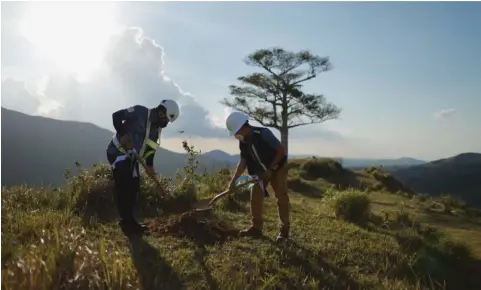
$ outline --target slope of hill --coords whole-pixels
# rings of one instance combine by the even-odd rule
[[[474,205],[481,206],[481,153],[464,153],[453,157],[434,161],[424,164],[400,169],[392,170],[392,174],[403,183],[418,192],[425,193],[436,196],[447,193],[460,198],[469,203]]]
[[[2,108],[2,166],[2,184],[7,186],[25,183],[31,185],[58,185],[64,182],[63,174],[67,168],[75,173],[75,161],[79,162],[82,167],[90,168],[94,163],[106,163],[105,150],[114,133],[107,130],[88,123],[69,121],[63,121],[36,116],[32,116],[11,110]],[[155,164],[159,174],[172,175],[185,164],[188,154],[182,154],[159,148],[155,157]],[[228,165],[229,163],[215,160],[206,156],[200,156],[199,159],[202,169],[213,170]]]
[[[279,244],[274,241],[277,230],[276,200],[272,197],[265,199],[265,221],[264,236],[260,238],[239,238],[235,233],[249,224],[248,192],[241,192],[224,198],[215,205],[213,211],[201,213],[189,212],[180,214],[194,207],[197,200],[209,197],[223,189],[230,177],[227,171],[201,178],[194,188],[184,187],[173,188],[170,197],[160,198],[154,184],[144,177],[136,213],[140,220],[146,220],[152,235],[141,239],[125,239],[115,222],[117,218],[111,196],[111,182],[103,169],[97,169],[72,180],[69,188],[54,192],[43,189],[21,187],[2,190],[2,289],[289,289],[387,289],[391,290],[450,289],[480,289],[481,225],[477,220],[439,213],[425,212],[425,202],[379,191],[367,193],[353,189],[336,190],[337,184],[330,180],[337,174],[344,177],[353,176],[336,162],[325,160],[293,160],[289,174],[291,205],[291,241]],[[375,185],[375,180],[365,174],[356,177]],[[322,174],[316,177],[312,174],[323,168]]]

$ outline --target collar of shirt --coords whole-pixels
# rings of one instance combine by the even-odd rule
[[[251,138],[253,134],[253,128],[249,128],[249,132],[247,138],[244,140],[239,142],[244,143],[251,143],[252,138],[251,140]]]

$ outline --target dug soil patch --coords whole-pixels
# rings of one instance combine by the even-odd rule
[[[150,233],[154,236],[163,236],[168,235],[177,237],[190,239],[199,245],[209,245],[222,243],[231,238],[238,236],[238,231],[230,226],[226,223],[207,216],[202,213],[194,211],[190,211],[167,219],[157,219],[151,220],[147,223]]]

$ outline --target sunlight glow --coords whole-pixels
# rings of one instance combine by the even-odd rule
[[[47,57],[62,69],[70,73],[75,73],[80,78],[87,78],[92,71],[100,66],[109,38],[115,31],[115,23],[114,19],[115,13],[113,3],[109,2],[31,2],[22,25],[22,33],[25,38],[34,45],[40,54]]]

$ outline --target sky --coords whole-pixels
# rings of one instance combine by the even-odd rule
[[[181,105],[181,117],[163,132],[162,146],[173,151],[182,152],[181,141],[186,138],[204,152],[215,149],[237,154],[237,141],[230,137],[224,126],[224,119],[229,110],[218,102],[229,96],[228,85],[237,83],[237,77],[257,71],[243,63],[244,57],[257,49],[279,47],[292,51],[307,49],[317,55],[330,57],[333,69],[304,84],[305,91],[320,94],[343,110],[340,119],[296,128],[290,133],[289,153],[366,158],[388,158],[411,157],[427,160],[449,157],[464,152],[481,152],[481,3],[469,2],[406,2],[402,3],[386,2],[275,2],[89,2],[51,3],[33,2],[1,2],[1,33],[2,107],[33,115],[39,115],[57,119],[87,122],[112,130],[111,112],[137,104],[153,108],[164,98],[176,99]]]

